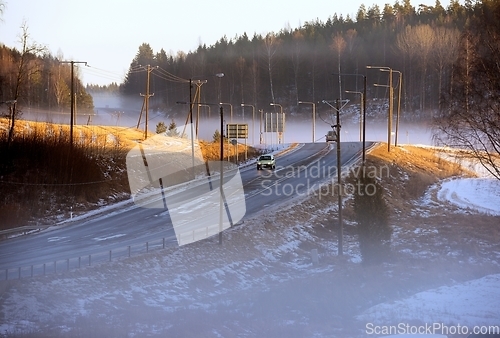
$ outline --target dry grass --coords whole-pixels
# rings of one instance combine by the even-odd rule
[[[454,176],[473,176],[474,174],[459,165],[458,163],[446,160],[440,157],[437,151],[431,148],[426,148],[411,146],[407,146],[393,147],[389,153],[386,144],[380,144],[370,151],[367,157],[367,165],[377,168],[383,168],[381,171],[382,175],[390,177],[384,177],[383,185],[387,191],[386,197],[396,209],[408,211],[408,206],[405,202],[422,197],[426,190],[432,185],[442,179]]]
[[[27,224],[31,222],[53,222],[52,217],[62,212],[68,214],[71,206],[73,212],[84,212],[106,203],[128,198],[130,193],[126,172],[125,160],[127,152],[144,139],[143,131],[133,128],[110,126],[92,126],[78,125],[73,128],[73,148],[70,147],[70,127],[66,125],[21,120],[17,121],[12,144],[7,148],[8,119],[0,119],[0,152],[2,159],[0,163],[0,217],[3,221],[0,228],[6,229]],[[205,160],[211,161],[219,160],[220,143],[199,142]],[[224,151],[235,162],[236,146],[225,144]],[[238,161],[243,162],[245,156],[245,145],[238,144]],[[249,158],[257,156],[258,151],[248,146],[247,153]]]

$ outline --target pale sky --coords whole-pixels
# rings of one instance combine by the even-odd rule
[[[324,22],[335,13],[354,17],[361,4],[370,7],[377,3],[382,11],[385,3],[394,4],[395,0],[350,0],[346,1],[320,0],[297,1],[283,0],[253,0],[249,1],[227,0],[141,0],[42,0],[2,0],[6,5],[0,23],[0,42],[9,47],[20,48],[19,38],[23,21],[27,23],[31,41],[47,46],[53,56],[62,54],[65,60],[86,61],[90,67],[81,67],[83,82],[102,85],[114,82],[121,83],[141,43],[148,43],[156,54],[162,48],[168,53],[175,54],[179,51],[189,52],[195,50],[201,42],[209,46],[213,44],[225,35],[230,39],[245,33],[251,38],[256,33],[276,32],[288,26],[293,29],[301,26],[307,21],[319,20]],[[412,5],[417,8],[419,4],[434,5],[436,0],[411,0]],[[450,2],[442,1],[442,6],[447,7]]]

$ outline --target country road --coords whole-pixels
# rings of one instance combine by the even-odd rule
[[[63,271],[68,268],[73,268],[90,263],[90,255],[96,255],[92,260],[93,264],[101,253],[100,261],[120,256],[130,255],[130,251],[139,252],[163,246],[179,245],[167,210],[163,209],[132,206],[129,206],[96,216],[74,221],[33,234],[17,237],[0,242],[0,279],[8,279],[40,274],[50,271]],[[322,182],[335,177],[336,163],[336,152],[333,145],[322,143],[304,143],[294,150],[277,157],[277,167],[274,171],[268,170],[256,170],[255,165],[239,168],[244,191],[246,210],[245,216],[236,226],[244,222],[245,218],[254,215],[266,208],[283,202],[295,196],[309,194]],[[360,160],[362,144],[358,142],[342,143],[341,159],[344,166]],[[178,190],[174,189],[168,193],[169,200],[176,199],[181,203],[188,196],[196,194],[196,185],[189,185]],[[212,183],[215,187],[220,183],[215,178]]]

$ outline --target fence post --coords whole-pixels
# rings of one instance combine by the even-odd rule
[[[19,275],[19,279],[21,279],[21,267],[19,267],[18,270]]]
[[[112,250],[110,250],[109,253],[109,260],[111,263],[112,257]]]
[[[131,253],[131,246],[128,246],[128,256],[130,259]]]
[[[165,238],[163,238],[163,249],[165,249]]]
[[[89,253],[89,266],[91,266],[91,256]]]
[[[69,258],[67,258],[67,271],[69,271]]]
[[[46,271],[46,263],[44,263],[43,266],[43,274],[45,277]]]
[[[54,273],[57,273],[56,262],[58,261],[54,261]]]
[[[78,268],[82,267],[81,266],[81,256],[79,256],[78,261]]]
[[[146,242],[146,251],[147,253],[149,249],[148,242]]]

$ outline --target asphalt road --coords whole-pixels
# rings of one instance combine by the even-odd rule
[[[128,255],[133,255],[160,247],[178,245],[177,239],[168,210],[161,208],[139,207],[130,205],[121,209],[111,210],[107,213],[81,220],[69,222],[63,226],[55,226],[41,232],[0,241],[0,279],[9,279],[60,271]],[[298,195],[312,194],[315,189],[336,177],[336,152],[334,144],[318,143],[309,143],[298,146],[299,148],[277,157],[277,166],[275,170],[259,170],[253,165],[240,169],[241,181],[243,185],[246,211],[242,221],[269,207],[279,204]],[[188,200],[201,205],[203,200],[198,201],[195,196],[200,193],[196,185],[192,184],[179,189],[175,189],[167,193],[167,199],[177,206],[182,206],[182,201]],[[350,164],[360,159],[362,144],[358,142],[341,143],[341,154],[342,166]],[[232,197],[230,193],[226,198],[227,208],[231,209]],[[214,187],[220,184],[215,177],[211,182]],[[156,205],[162,202],[161,197],[155,200]],[[187,207],[185,215],[189,215],[191,207]],[[225,174],[228,180],[235,175]],[[232,226],[238,226],[241,221]]]

